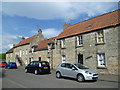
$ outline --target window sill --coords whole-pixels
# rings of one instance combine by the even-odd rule
[[[61,47],[61,49],[67,49],[65,47]]]
[[[76,48],[83,47],[83,45],[77,45]]]
[[[97,69],[107,69],[107,67],[97,67]]]
[[[104,45],[106,43],[102,42],[104,43],[98,43],[94,44],[97,46],[98,45]]]

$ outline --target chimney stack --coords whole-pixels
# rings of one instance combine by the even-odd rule
[[[38,31],[38,34],[42,34],[42,30],[40,28]]]
[[[64,23],[63,26],[63,30],[72,25],[69,25],[71,24],[66,23]]]
[[[17,45],[13,44],[13,48]]]
[[[24,38],[26,37],[22,36],[22,40],[26,39]]]

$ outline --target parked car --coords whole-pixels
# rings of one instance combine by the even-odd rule
[[[6,66],[6,68],[10,69],[11,68],[17,68],[17,66],[16,62],[8,62]]]
[[[50,73],[50,67],[48,62],[46,61],[34,61],[30,62],[25,68],[25,72],[27,73],[28,72],[34,73],[36,75],[42,73]]]
[[[57,78],[61,78],[62,76],[67,77],[73,78],[77,79],[78,82],[81,82],[87,80],[97,80],[98,76],[98,73],[95,71],[90,69],[83,65],[79,63],[63,63],[59,65],[56,70],[56,76]]]
[[[5,62],[0,62],[0,67],[5,67],[7,63]]]

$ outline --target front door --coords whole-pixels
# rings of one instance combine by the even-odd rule
[[[78,63],[83,64],[83,54],[78,54]]]
[[[39,57],[39,61],[41,61],[41,57]]]

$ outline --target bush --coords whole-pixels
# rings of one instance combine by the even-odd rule
[[[6,59],[6,55],[7,54],[4,53],[0,54],[0,59]]]

